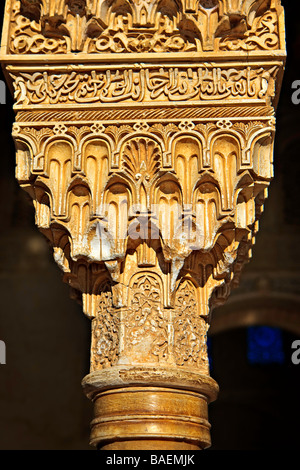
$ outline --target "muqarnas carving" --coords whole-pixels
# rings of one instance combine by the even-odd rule
[[[14,127],[14,134],[17,145],[18,178],[22,185],[31,195],[35,203],[37,224],[54,246],[55,258],[64,271],[66,281],[83,294],[84,310],[95,322],[92,352],[92,368],[106,367],[119,363],[162,362],[207,370],[205,346],[210,304],[226,299],[230,287],[251,250],[267,188],[272,177],[272,149],[274,129],[272,122],[251,121],[247,123],[223,119],[217,122],[195,124],[191,121],[163,124],[104,125],[100,123],[81,127],[62,125],[40,129]]]

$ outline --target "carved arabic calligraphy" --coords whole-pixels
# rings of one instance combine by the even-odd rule
[[[17,76],[13,75],[14,81],[16,105],[38,104],[81,103],[115,103],[123,101],[145,102],[162,101],[213,100],[249,98],[263,98],[267,92],[270,75],[265,69],[248,67],[240,70],[234,68],[222,69],[217,67],[213,68],[187,68],[178,68],[142,69],[138,71],[130,69],[119,70],[95,71],[84,73],[73,72],[60,74],[47,72],[21,73]]]

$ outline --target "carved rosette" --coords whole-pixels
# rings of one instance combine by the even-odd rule
[[[8,0],[3,36],[2,59],[8,81],[14,86],[16,121],[13,130],[17,156],[16,176],[22,186],[32,197],[36,212],[36,224],[54,247],[54,256],[75,296],[82,302],[84,312],[92,321],[91,372],[84,381],[87,394],[96,400],[106,400],[101,391],[109,388],[147,385],[188,389],[206,396],[207,402],[215,398],[216,385],[209,377],[206,339],[212,308],[226,300],[231,288],[237,284],[242,266],[250,257],[268,187],[273,176],[272,158],[275,127],[274,117],[285,58],[283,12],[279,0],[169,0],[164,2],[144,0],[103,1],[81,0]],[[92,443],[107,442],[95,420]],[[198,447],[209,445],[209,436],[199,440],[188,433],[188,441],[196,442]]]

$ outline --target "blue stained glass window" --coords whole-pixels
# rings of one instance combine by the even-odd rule
[[[248,344],[248,349],[247,354],[249,363],[254,364],[282,364],[284,361],[284,356],[281,329],[264,326],[256,326],[254,327],[249,327],[247,336]]]

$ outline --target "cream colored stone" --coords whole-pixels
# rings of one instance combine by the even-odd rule
[[[273,175],[274,116],[285,60],[283,11],[279,0],[165,0],[80,1],[64,0],[7,0],[1,58],[9,84],[14,86],[16,121],[13,129],[17,158],[16,177],[34,200],[37,225],[54,246],[54,256],[75,296],[82,299],[83,310],[92,321],[91,374],[83,381],[86,391],[96,404],[91,442],[102,449],[140,448],[142,438],[146,448],[202,448],[209,445],[209,429],[204,410],[202,418],[183,405],[178,418],[174,402],[188,392],[192,409],[200,399],[202,410],[216,395],[217,386],[209,377],[206,338],[212,308],[226,300],[232,286],[236,285],[242,266],[250,256],[268,187]],[[119,410],[118,400],[126,400],[126,389],[131,409],[116,420],[114,413]],[[166,399],[171,409],[160,417]],[[162,403],[151,412],[151,400],[158,401]],[[112,392],[124,385],[121,393]]]

